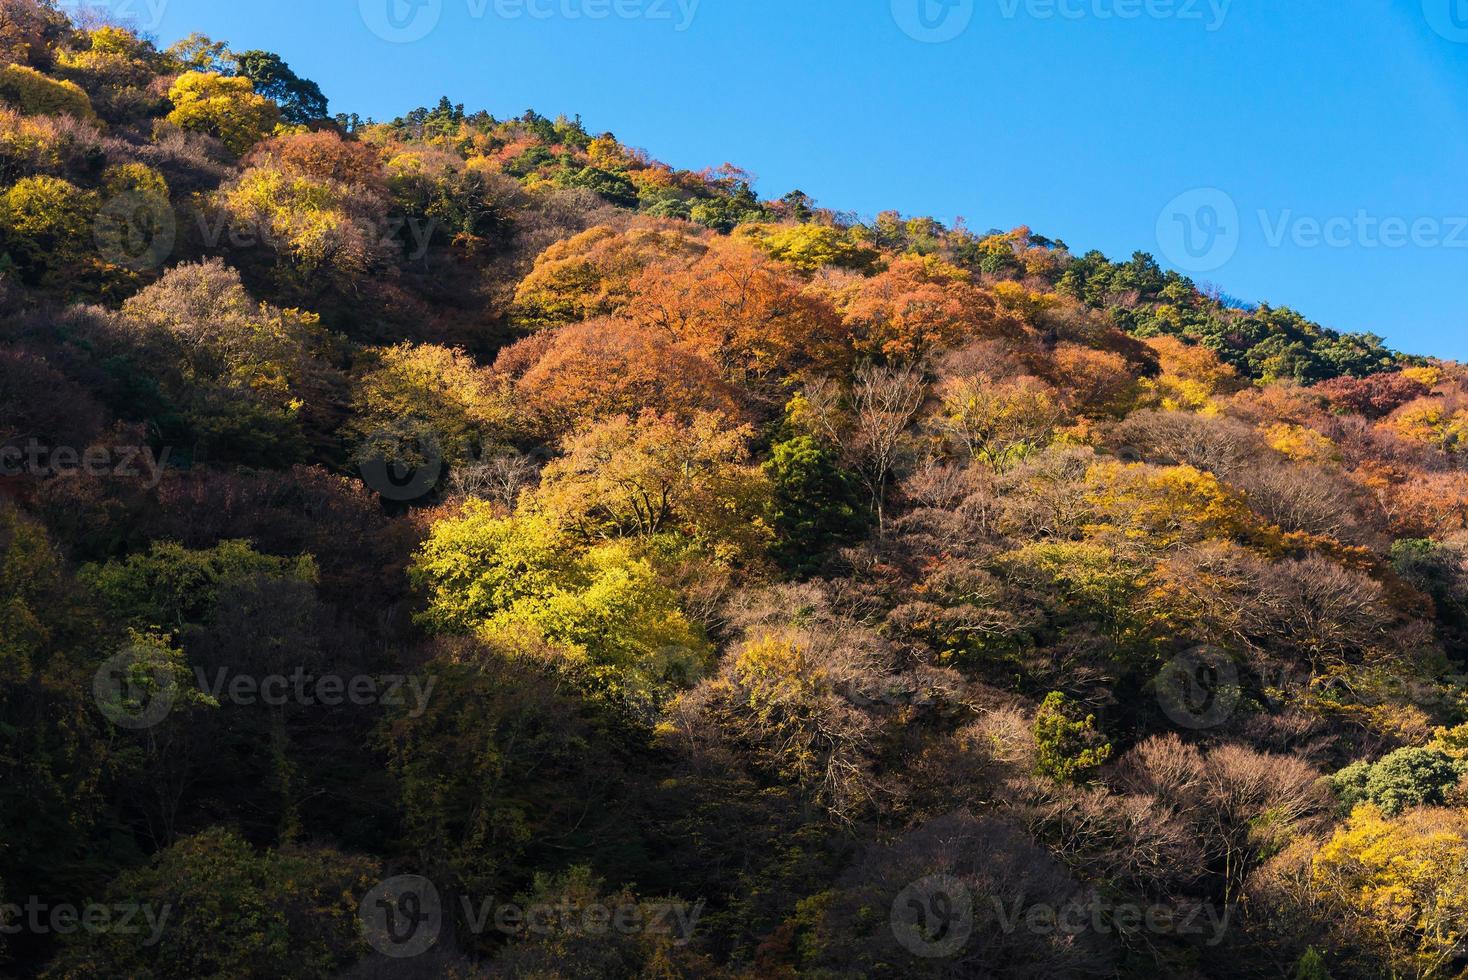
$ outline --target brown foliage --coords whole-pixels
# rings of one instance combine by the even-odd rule
[[[829,366],[838,355],[840,334],[834,310],[824,300],[807,290],[804,283],[794,272],[745,243],[716,239],[702,257],[687,267],[657,266],[649,269],[632,287],[634,296],[627,309],[628,317],[711,360],[726,377],[753,381],[796,372],[804,368]]]
[[[1069,400],[1082,415],[1098,418],[1114,415],[1125,410],[1137,395],[1137,381],[1132,364],[1119,353],[1094,349],[1071,343],[1060,343],[1053,352],[1053,371],[1050,380],[1067,394]]]
[[[919,360],[937,351],[953,348],[975,340],[1015,334],[1018,326],[1000,315],[993,296],[979,288],[961,271],[928,258],[905,257],[894,260],[886,271],[863,282],[842,301],[841,313],[859,351],[898,361]]]
[[[735,421],[743,418],[738,392],[720,377],[717,368],[705,358],[644,328],[624,321],[601,319],[540,333],[502,352],[495,369],[514,377],[516,390],[528,410],[542,419],[550,432],[558,435],[598,419],[650,409],[688,421],[699,412],[718,412]]]
[[[609,225],[599,225],[548,247],[535,260],[534,267],[516,289],[514,315],[525,326],[536,327],[572,322],[619,313],[642,289],[633,285],[648,266],[669,261],[678,267],[703,251],[705,245],[687,227],[659,221],[639,221],[623,232]]]
[[[272,166],[292,176],[300,176],[319,181],[333,181],[356,191],[376,197],[386,196],[387,189],[378,153],[373,147],[360,142],[345,140],[332,131],[316,131],[273,138],[258,145],[245,160],[245,167]]]
[[[1333,410],[1359,414],[1371,419],[1383,418],[1410,401],[1430,395],[1430,388],[1422,382],[1399,373],[1373,375],[1366,378],[1341,377],[1322,382],[1311,390],[1324,398]]]

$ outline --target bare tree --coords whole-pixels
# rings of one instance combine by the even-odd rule
[[[851,399],[854,413],[851,448],[859,461],[858,470],[871,496],[880,531],[885,531],[885,500],[888,484],[910,445],[909,427],[924,401],[926,386],[921,370],[913,364],[899,367],[864,367],[856,373]]]
[[[1253,464],[1237,468],[1231,482],[1247,494],[1251,507],[1268,521],[1286,531],[1299,531],[1351,541],[1359,540],[1366,523],[1352,485],[1335,469],[1311,463],[1286,463],[1263,456]]]
[[[536,485],[539,479],[539,466],[530,456],[511,452],[455,469],[452,474],[450,488],[454,496],[473,497],[499,503],[509,509],[514,509],[522,491]]]
[[[1117,437],[1136,457],[1159,463],[1184,463],[1212,473],[1227,481],[1243,466],[1268,454],[1264,441],[1251,426],[1228,417],[1208,417],[1186,412],[1144,410],[1133,413],[1117,427]]]

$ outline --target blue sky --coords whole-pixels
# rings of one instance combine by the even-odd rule
[[[1405,351],[1468,358],[1468,0],[235,0],[107,0],[167,42],[197,29],[234,45],[273,49],[330,95],[334,109],[387,119],[442,95],[504,117],[532,107],[547,115],[572,114],[677,166],[696,167],[731,161],[754,172],[765,197],[799,187],[827,206],[869,215],[886,208],[968,222],[978,229],[1026,224],[1081,251],[1096,247],[1117,258],[1141,248],[1238,298],[1289,305],[1338,330],[1374,330]]]

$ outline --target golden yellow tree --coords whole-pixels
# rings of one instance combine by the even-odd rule
[[[168,116],[169,121],[186,130],[201,132],[217,137],[234,153],[242,154],[270,133],[279,121],[281,111],[273,102],[255,93],[251,81],[243,76],[228,77],[214,73],[191,71],[180,76],[171,87],[168,96],[175,109]]]
[[[1423,978],[1448,976],[1468,931],[1468,813],[1436,808],[1416,808],[1395,819],[1387,819],[1376,806],[1368,804],[1358,808],[1313,857],[1312,884],[1341,909],[1347,925],[1384,954],[1395,975]]]

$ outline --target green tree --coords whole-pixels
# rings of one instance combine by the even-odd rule
[[[772,523],[775,534],[774,554],[783,566],[798,573],[814,572],[824,555],[835,546],[857,540],[872,522],[857,478],[841,466],[839,450],[803,434],[773,445],[771,460],[764,465],[772,487]]]
[[[103,777],[113,763],[108,746],[96,729],[90,677],[104,656],[97,648],[107,641],[101,625],[87,607],[66,574],[61,555],[42,526],[6,503],[0,503],[0,828],[0,879],[10,896],[38,895],[49,901],[74,899],[90,877],[84,859],[104,806]]]
[[[203,623],[216,604],[224,586],[260,576],[314,583],[318,577],[317,565],[308,554],[292,559],[259,554],[247,541],[225,541],[210,549],[191,550],[172,542],[155,542],[147,553],[84,567],[78,576],[119,620],[141,628],[161,628],[179,632],[185,625]]]
[[[1033,730],[1036,742],[1036,769],[1039,774],[1064,782],[1079,782],[1085,780],[1110,758],[1113,748],[1094,727],[1095,715],[1080,717],[1073,700],[1061,692],[1050,692],[1042,703],[1034,721]]]
[[[45,974],[46,980],[87,980],[100,976],[154,977],[163,980],[258,978],[321,980],[334,976],[368,952],[358,920],[359,903],[381,875],[374,861],[320,848],[258,852],[231,831],[216,828],[179,841],[154,857],[148,866],[121,874],[107,889],[105,900],[140,907],[136,930],[80,930]]]
[[[438,640],[425,671],[434,681],[433,694],[420,709],[395,711],[379,734],[397,790],[407,846],[422,857],[424,872],[442,885],[478,898],[503,897],[529,878],[532,868],[550,859],[560,863],[568,852],[586,851],[627,834],[629,828],[618,824],[609,796],[626,793],[632,776],[617,759],[625,748],[593,705],[576,694],[553,669],[479,640]]]
[[[613,205],[628,208],[636,208],[638,204],[637,189],[625,175],[593,167],[586,167],[565,177],[562,182],[569,187],[585,188],[596,193]]]
[[[1468,771],[1468,763],[1431,748],[1407,747],[1390,753],[1375,763],[1356,762],[1334,774],[1330,780],[1344,807],[1351,808],[1363,802],[1375,803],[1387,816],[1395,816],[1407,808],[1426,805],[1442,805],[1448,793]]]
[[[234,54],[239,74],[249,79],[257,93],[276,102],[280,106],[282,120],[287,123],[302,124],[324,119],[328,116],[328,101],[316,83],[299,77],[277,54],[260,50],[251,50]]]
[[[1324,958],[1315,947],[1310,946],[1297,962],[1291,980],[1332,980]]]

